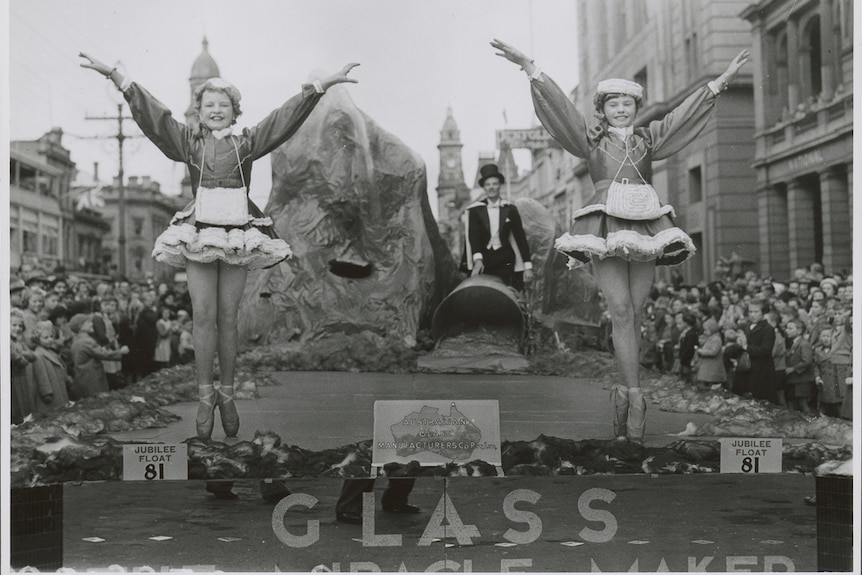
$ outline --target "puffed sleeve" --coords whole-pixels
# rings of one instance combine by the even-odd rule
[[[190,139],[190,128],[174,119],[169,109],[141,86],[135,82],[131,82],[128,87],[124,87],[123,94],[130,107],[134,120],[144,133],[169,159],[180,162],[185,162],[189,159]]]
[[[714,108],[716,96],[712,89],[707,85],[692,94],[679,105],[668,113],[663,119],[654,121],[649,124],[649,129],[652,139],[652,160],[662,160],[678,152],[696,138],[705,126]]]
[[[253,160],[268,154],[289,139],[305,121],[321,98],[323,93],[316,90],[312,84],[305,84],[300,93],[286,101],[282,106],[272,112],[255,126],[247,130],[246,133],[251,143],[251,156]]]
[[[590,148],[586,120],[557,84],[543,72],[538,79],[531,80],[531,93],[536,113],[542,124],[556,141],[567,151],[575,156],[582,158],[588,158]]]

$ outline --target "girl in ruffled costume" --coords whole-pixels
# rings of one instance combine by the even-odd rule
[[[114,83],[122,92],[140,129],[167,157],[188,166],[195,200],[172,218],[170,225],[156,240],[153,255],[158,261],[186,268],[193,310],[195,358],[200,400],[196,421],[197,436],[209,440],[213,431],[215,406],[218,405],[225,434],[231,438],[239,432],[239,418],[234,401],[234,383],[238,342],[238,311],[249,269],[270,267],[291,256],[290,247],[273,231],[273,223],[247,196],[253,161],[271,152],[290,138],[307,118],[327,88],[340,83],[357,81],[346,76],[356,64],[350,63],[333,75],[303,86],[301,93],[290,99],[254,127],[235,133],[232,128],[241,112],[239,89],[219,78],[209,79],[194,91],[194,99],[200,122],[196,129],[173,120],[169,110],[137,83],[125,78],[117,69],[81,52],[86,61],[80,66],[94,70]],[[216,352],[219,359],[220,385],[214,389],[213,374]]]
[[[641,127],[634,127],[635,118],[642,104],[643,86],[627,80],[612,79],[600,81],[594,101],[601,122],[592,127],[560,88],[524,53],[496,38],[491,44],[500,56],[518,65],[529,76],[535,110],[544,127],[565,150],[587,160],[596,194],[575,212],[572,229],[556,240],[555,248],[567,255],[571,269],[592,262],[598,284],[607,302],[613,325],[613,343],[622,383],[614,386],[614,433],[619,437],[641,442],[644,436],[646,403],[640,386],[638,358],[642,309],[654,279],[655,265],[678,265],[693,254],[695,248],[689,236],[673,224],[673,206],[661,206],[651,185],[653,160],[661,160],[677,152],[694,139],[707,123],[716,99],[750,57],[746,50],[736,56],[722,75],[695,92],[662,119]]]

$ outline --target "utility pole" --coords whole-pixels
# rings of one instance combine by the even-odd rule
[[[130,116],[123,116],[122,103],[117,103],[117,115],[113,117],[109,116],[95,117],[88,116],[84,119],[91,120],[106,120],[117,121],[118,125],[118,130],[116,135],[112,137],[117,139],[119,152],[118,187],[118,271],[121,277],[127,276],[126,259],[126,231],[124,169],[123,152],[124,140],[131,136],[124,136],[123,127],[123,121],[134,119]]]

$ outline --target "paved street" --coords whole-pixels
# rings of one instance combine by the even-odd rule
[[[388,374],[329,372],[293,372],[273,374],[281,385],[257,388],[261,399],[237,402],[241,420],[240,439],[251,439],[255,430],[272,430],[285,442],[314,450],[337,447],[371,438],[374,400],[421,399],[495,399],[500,401],[501,436],[504,441],[533,440],[541,434],[564,438],[589,438],[606,439],[611,437],[611,407],[608,391],[587,378],[545,377],[520,375]],[[170,405],[169,410],[181,416],[182,420],[162,429],[147,429],[113,435],[119,440],[134,441],[180,442],[193,435],[197,402]],[[689,420],[698,424],[711,420],[709,415],[660,412],[656,406],[648,406],[646,446],[663,446],[674,440],[669,434],[682,432]],[[213,439],[224,440],[224,435],[217,421]]]

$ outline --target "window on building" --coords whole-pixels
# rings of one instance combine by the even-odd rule
[[[634,77],[634,81],[639,84],[643,87],[643,97],[642,99],[645,104],[648,100],[648,83],[647,68],[645,67],[636,73]]]
[[[702,233],[690,233],[691,238],[696,250],[695,255],[688,260],[687,278],[692,285],[705,279],[704,274],[704,266],[703,262],[704,254]]]
[[[43,229],[42,240],[43,254],[49,256],[55,257],[59,256],[59,231],[57,227],[51,226],[45,226]]]
[[[698,40],[696,32],[691,32],[686,38],[684,43],[685,47],[685,55],[687,71],[689,77],[695,77],[701,73],[699,61],[700,61]]]
[[[43,196],[50,197],[55,195],[55,178],[51,176],[40,173],[37,178],[37,186],[39,194]]]
[[[133,220],[133,233],[135,237],[141,237],[143,234],[144,219],[136,217]]]
[[[560,229],[568,229],[568,222],[569,218],[568,207],[569,203],[565,192],[560,192],[554,196],[553,204],[554,208],[554,214],[557,224]]]
[[[141,246],[136,246],[131,250],[132,254],[133,262],[134,269],[138,272],[143,272],[143,266],[144,258],[146,254],[145,249]]]
[[[844,0],[840,2],[836,2],[839,6],[841,12],[839,18],[833,21],[840,22],[843,30],[843,38],[848,41],[852,41],[854,24],[853,11],[853,0]]]
[[[39,240],[38,223],[25,221],[23,224],[22,235],[22,251],[28,253],[37,254],[39,250],[38,243]]]
[[[699,165],[689,169],[688,177],[689,197],[689,203],[696,203],[702,201],[703,197],[703,191],[702,170]]]
[[[19,162],[18,164],[17,185],[26,190],[33,191],[37,191],[37,183],[38,173],[35,168]]]
[[[811,20],[807,25],[805,33],[807,57],[809,97],[816,98],[823,90],[821,70],[822,58],[820,39],[820,18],[815,16]]]
[[[12,252],[16,252],[20,251],[21,246],[20,231],[18,227],[17,222],[11,219],[12,217],[10,213],[10,249]]]

